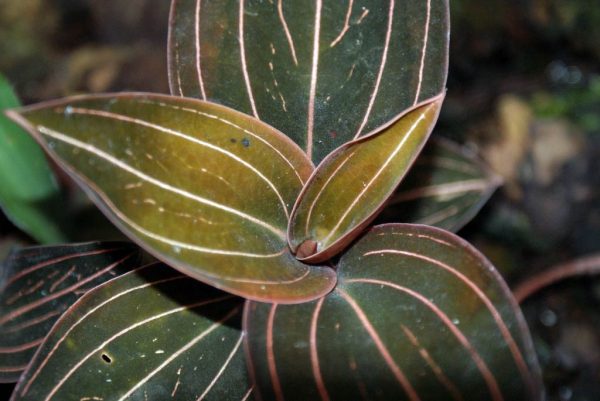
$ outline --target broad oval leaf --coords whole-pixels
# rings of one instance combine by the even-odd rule
[[[433,227],[397,224],[376,227],[361,239],[342,257],[338,267],[340,277],[336,290],[320,300],[294,306],[248,302],[245,310],[244,327],[247,333],[248,364],[258,390],[265,400],[358,400],[367,398],[381,400],[540,400],[539,370],[529,334],[520,310],[506,285],[491,264],[469,244],[450,233]]]
[[[294,208],[288,230],[288,240],[292,250],[300,260],[311,262],[319,262],[329,258],[337,253],[354,239],[373,219],[407,172],[429,136],[438,117],[444,95],[440,95],[409,110],[388,128],[381,132],[344,145],[323,160],[301,193]]]
[[[216,101],[261,119],[284,132],[303,148],[312,160],[318,162],[338,146],[380,128],[406,109],[441,92],[445,88],[448,60],[449,18],[447,0],[285,0],[262,1],[251,0],[203,1],[172,0],[169,45],[169,75],[172,94]]]
[[[10,115],[27,127],[46,149],[87,191],[95,202],[120,229],[159,259],[195,278],[233,293],[257,300],[276,300],[280,302],[299,302],[315,298],[329,291],[335,283],[335,274],[329,267],[309,266],[298,262],[288,251],[285,233],[291,208],[305,180],[312,170],[312,164],[295,144],[277,131],[255,119],[225,107],[191,99],[147,94],[122,94],[70,98],[25,108]]]
[[[43,152],[40,148],[24,130],[6,117],[3,112],[10,108],[20,107],[20,103],[7,80],[0,73],[0,206],[8,218],[18,227],[41,243],[59,243],[65,241],[65,235],[58,224],[56,203],[60,201],[60,192],[55,178]]]
[[[11,400],[64,400],[149,400],[244,399],[252,391],[247,376],[241,344],[243,335],[240,328],[243,300],[200,283],[164,265],[153,264],[119,277],[93,290],[80,299],[57,323],[38,352],[16,388]]]
[[[474,152],[451,141],[440,138],[432,138],[428,143],[406,177],[390,199],[377,219],[378,222],[398,222],[431,225],[451,231],[456,232],[473,218],[502,182],[502,179],[480,160]]]
[[[0,276],[0,382],[16,382],[22,372],[27,366],[36,350],[59,317],[80,297],[94,287],[132,269],[138,265],[140,257],[138,248],[127,243],[105,242],[92,242],[92,243],[24,248],[11,253],[2,264]]]

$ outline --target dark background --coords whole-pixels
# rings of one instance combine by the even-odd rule
[[[460,233],[491,259],[511,285],[556,264],[600,252],[600,3],[596,0],[451,0],[452,18],[451,62],[448,85],[448,96],[435,135],[446,136],[475,149],[506,182],[474,220]],[[0,0],[0,69],[14,85],[25,104],[78,93],[132,90],[167,93],[166,44],[169,0]],[[600,280],[594,277],[564,281],[534,296],[523,304],[543,370],[549,400],[600,400]],[[5,249],[15,242],[31,242],[4,218],[0,216],[0,248]],[[87,236],[108,236],[101,222],[85,231]],[[8,392],[11,386],[2,386],[0,392]]]

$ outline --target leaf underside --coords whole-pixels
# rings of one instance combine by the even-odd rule
[[[273,305],[248,302],[244,319],[250,372],[260,394],[267,400],[358,400],[366,398],[377,400],[540,400],[539,371],[529,335],[520,311],[506,286],[492,266],[468,244],[451,233],[427,226],[391,224],[376,227],[357,242],[340,260],[338,286],[331,294],[320,300],[300,305]]]
[[[186,401],[199,399],[222,400],[246,400],[252,390],[247,377],[242,348],[242,333],[240,328],[243,300],[200,283],[162,264],[153,264],[124,275],[95,289],[81,299],[59,320],[40,349],[15,390],[12,400],[65,400],[177,400]]]
[[[448,4],[447,0],[323,0],[269,1],[249,0],[197,1],[174,0],[172,4],[169,41],[169,75],[172,94],[219,102],[261,119],[288,135],[305,150],[311,159],[317,163],[338,146],[375,130],[389,122],[406,109],[441,92],[445,86],[447,72],[449,27]]]
[[[440,138],[432,138],[428,143],[408,174],[378,217],[376,222],[399,222],[431,225],[455,232],[459,230],[473,218],[502,182],[501,178],[490,170],[473,152],[453,142]]]
[[[288,251],[285,232],[293,203],[313,168],[310,162],[299,148],[281,133],[253,118],[225,107],[192,99],[148,94],[122,94],[77,97],[30,107],[12,113],[12,117],[28,128],[54,159],[77,180],[108,217],[126,234],[162,261],[197,279],[239,295],[257,300],[276,300],[280,302],[299,302],[315,298],[329,291],[335,283],[335,275],[329,267],[309,266],[298,262]]]
[[[437,119],[444,98],[443,94],[410,110],[386,129],[373,135],[342,146],[324,159],[306,185],[299,197],[293,211],[288,232],[288,240],[291,248],[300,259],[315,262],[326,260],[337,253],[359,235],[362,229],[373,219],[407,172],[429,136]],[[300,247],[305,243],[316,244],[315,254],[307,253]]]
[[[88,291],[96,286],[136,267],[139,262],[139,250],[130,244],[110,242],[92,242],[94,243],[24,248],[11,254],[3,263],[0,282],[0,382],[16,382],[37,349],[58,318],[78,299]]]

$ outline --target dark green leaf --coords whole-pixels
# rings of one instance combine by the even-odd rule
[[[540,400],[539,370],[529,334],[520,311],[508,288],[491,264],[469,244],[450,233],[433,227],[397,224],[376,227],[355,244],[341,259],[338,267],[339,283],[335,291],[320,300],[300,305],[273,305],[248,302],[244,320],[251,373],[264,400],[358,400],[366,398],[376,400]]]
[[[304,188],[294,208],[290,222],[288,237],[291,249],[299,259],[314,262],[325,260],[336,254],[360,233],[376,215],[407,172],[429,136],[437,119],[443,99],[442,95],[411,109],[388,128],[377,134],[354,141],[344,145],[325,158]]]
[[[329,267],[303,265],[289,253],[285,234],[292,205],[313,167],[301,150],[284,135],[255,119],[225,107],[191,99],[147,94],[121,94],[72,98],[26,108],[10,115],[29,129],[55,160],[80,182],[96,203],[120,229],[158,258],[189,275],[230,292],[257,300],[276,300],[280,302],[299,302],[315,298],[329,291],[335,283],[335,274]]]
[[[494,173],[471,151],[447,140],[435,137],[427,145],[409,173],[389,201],[377,221],[384,222],[399,222],[432,225],[456,232],[473,218],[501,183],[502,179]]]
[[[0,205],[7,216],[13,223],[40,242],[44,243],[55,242],[61,242],[65,239],[48,204],[59,195],[58,187],[51,169],[39,145],[20,127],[6,117],[3,112],[8,109],[20,106],[19,101],[4,77],[0,74]]]
[[[169,66],[171,90],[173,94],[217,101],[263,120],[290,136],[316,163],[342,144],[379,129],[406,109],[439,93],[444,89],[447,71],[449,18],[447,0],[313,0],[282,1],[236,0],[211,1],[173,0],[172,5],[169,46]]]
[[[89,290],[104,282],[137,266],[139,262],[139,252],[137,248],[127,243],[104,242],[94,242],[82,244],[24,248],[9,255],[2,265],[0,275],[0,382],[16,381],[31,359],[36,350],[55,322],[73,303]]]
[[[246,399],[252,390],[247,377],[241,344],[243,335],[240,328],[243,300],[204,285],[161,264],[153,264],[124,275],[95,289],[84,296],[59,320],[38,352],[16,388],[13,400],[57,401],[112,400],[238,400]]]

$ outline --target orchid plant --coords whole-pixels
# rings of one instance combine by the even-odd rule
[[[431,141],[417,160],[433,129],[444,101],[448,59],[449,21],[447,0],[203,0],[172,0],[168,46],[171,95],[128,93],[77,96],[8,111],[7,115],[30,132],[50,157],[76,181],[112,222],[136,244],[105,242],[23,249],[12,254],[4,264],[0,288],[0,380],[18,380],[12,400],[354,400],[533,400],[542,398],[539,369],[523,317],[509,289],[492,265],[472,246],[452,233],[469,220],[500,182],[473,155],[446,141]],[[159,261],[142,265],[138,259],[142,249]],[[372,226],[381,210],[387,220],[404,222]]]

